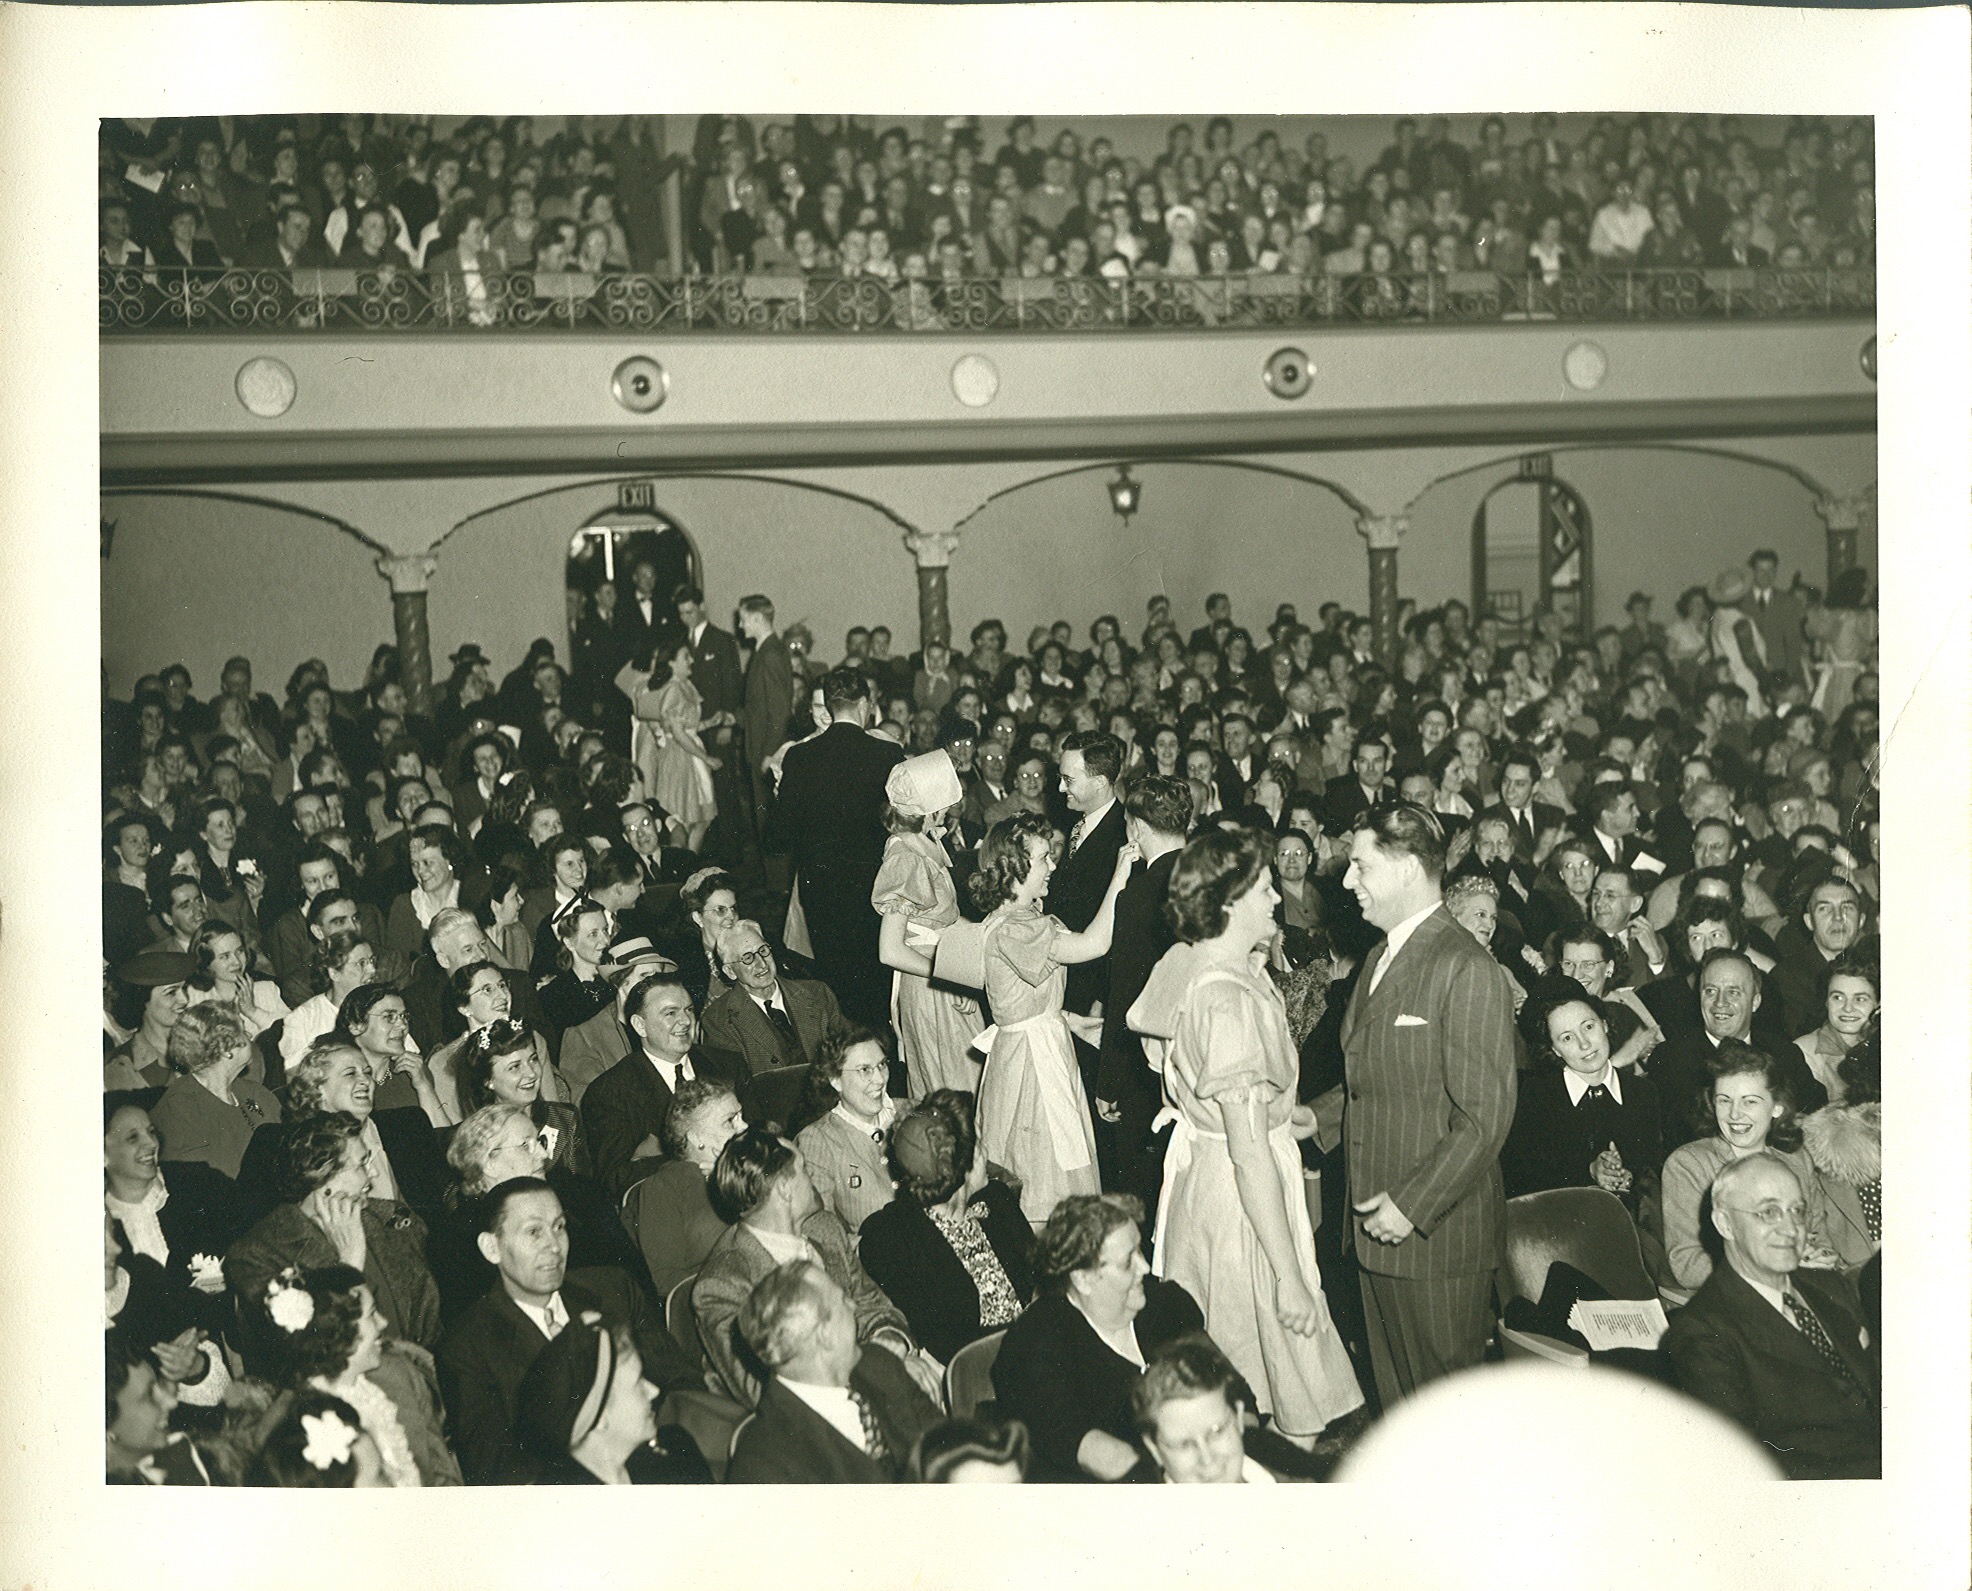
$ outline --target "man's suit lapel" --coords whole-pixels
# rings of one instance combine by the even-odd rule
[[[1804,1334],[1760,1295],[1728,1264],[1722,1264],[1719,1270],[1734,1307],[1747,1331],[1762,1348],[1778,1357],[1812,1369],[1827,1371],[1826,1363]]]
[[[775,1379],[770,1381],[762,1397],[763,1405],[771,1398],[776,1406],[776,1418],[815,1453],[819,1467],[829,1476],[859,1479],[876,1477],[879,1468],[872,1459],[831,1424]]]

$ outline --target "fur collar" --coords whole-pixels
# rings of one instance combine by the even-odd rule
[[[1881,1138],[1880,1103],[1870,1103],[1853,1106],[1827,1107],[1802,1120],[1805,1146],[1813,1164],[1820,1171],[1856,1186],[1881,1179]]]

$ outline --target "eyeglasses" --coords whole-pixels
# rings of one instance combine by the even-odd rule
[[[770,967],[774,964],[773,952],[769,946],[763,944],[753,950],[740,954],[733,958],[736,965],[761,968]]]
[[[1804,1202],[1799,1202],[1783,1205],[1776,1201],[1770,1201],[1754,1207],[1736,1206],[1724,1206],[1730,1211],[1751,1216],[1763,1227],[1772,1228],[1788,1225],[1800,1226],[1805,1224],[1807,1212]]]

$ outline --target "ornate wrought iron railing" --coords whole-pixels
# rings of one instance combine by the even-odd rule
[[[912,284],[783,275],[688,277],[580,273],[422,274],[407,271],[99,268],[99,327],[104,334],[532,330],[681,333],[1014,333],[1321,326],[1347,324],[1680,321],[1851,316],[1874,313],[1872,268],[1570,271],[1552,279],[1477,271],[1372,277],[1249,275],[1194,279],[1146,276],[1132,279],[980,278]]]

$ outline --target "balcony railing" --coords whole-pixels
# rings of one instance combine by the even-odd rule
[[[1351,277],[1262,274],[1204,278],[1138,277],[1133,279],[975,278],[912,284],[781,275],[690,277],[579,273],[431,274],[338,268],[286,270],[101,267],[99,271],[99,325],[103,334],[562,330],[607,333],[1026,333],[1431,323],[1680,321],[1855,316],[1875,311],[1873,268],[1570,271],[1552,279],[1478,271]]]

